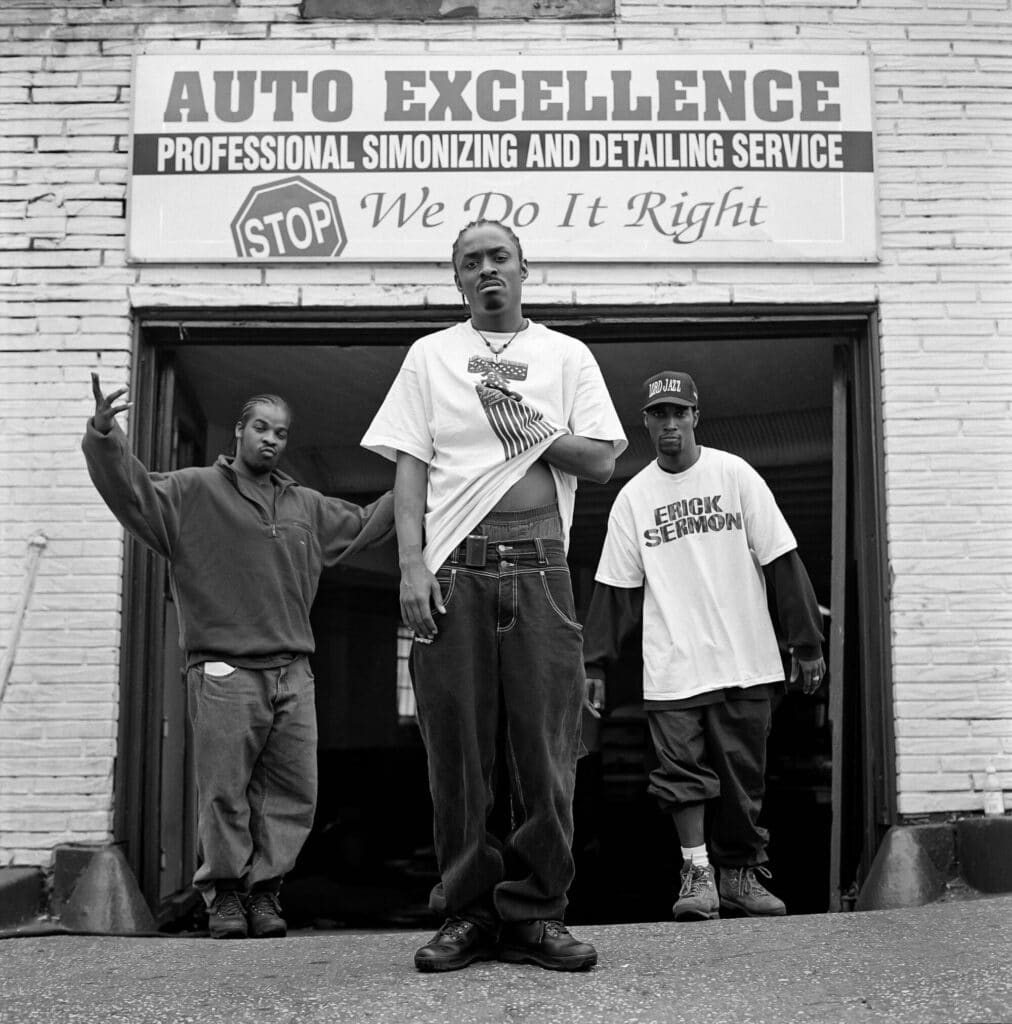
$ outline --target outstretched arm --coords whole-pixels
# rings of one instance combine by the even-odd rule
[[[392,541],[394,534],[393,501],[392,493],[387,491],[371,504],[361,507],[342,498],[320,496],[319,536],[324,566],[330,566],[340,563],[357,552]]]
[[[92,392],[95,399],[95,412],[88,422],[82,446],[91,479],[107,505],[122,525],[142,542],[166,558],[171,558],[178,531],[181,497],[178,479],[174,474],[149,473],[140,461],[130,452],[126,437],[114,417],[131,407],[131,402],[116,403],[126,392],[126,388],[118,389],[107,396],[103,394],[98,375],[92,372]]]

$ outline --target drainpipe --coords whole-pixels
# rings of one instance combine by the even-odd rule
[[[24,620],[34,587],[38,571],[41,555],[48,543],[46,535],[40,532],[29,540],[26,566],[19,599],[10,633],[10,638],[0,666],[0,705],[3,698],[14,664]]]

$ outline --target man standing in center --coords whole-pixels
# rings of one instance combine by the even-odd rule
[[[411,664],[420,727],[427,751],[440,881],[429,904],[447,918],[434,937],[414,954],[419,971],[448,971],[493,958],[562,970],[589,969],[598,959],[593,947],[572,937],[561,922],[574,872],[572,805],[583,698],[582,642],[565,554],[578,477],[606,483],[626,439],[595,360],[584,344],[529,320],[522,313],[521,292],[528,270],[518,238],[499,222],[477,221],[462,229],[453,247],[454,280],[471,312],[469,320],[417,340],[361,443],[396,462],[395,513],[401,569],[400,603],[403,620],[415,633]],[[490,816],[496,801],[496,779],[510,778],[508,834],[494,835]]]

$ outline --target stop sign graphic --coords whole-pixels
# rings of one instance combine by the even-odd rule
[[[326,258],[339,255],[347,241],[336,198],[321,188],[300,177],[296,176],[252,188],[230,226],[238,255],[245,258],[286,259]]]

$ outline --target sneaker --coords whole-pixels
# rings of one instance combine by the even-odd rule
[[[429,942],[419,948],[414,955],[414,964],[419,971],[427,972],[459,970],[477,961],[493,960],[496,955],[496,941],[494,936],[474,922],[460,918],[448,918]]]
[[[209,929],[211,938],[219,939],[245,938],[248,933],[246,914],[242,893],[235,890],[224,890],[216,893],[208,912]]]
[[[785,916],[786,910],[784,902],[768,891],[756,877],[757,872],[767,878],[771,877],[770,871],[761,865],[754,867],[722,867],[720,871],[719,888],[720,905],[722,909],[737,911],[748,916]]]
[[[504,925],[499,948],[499,960],[512,963],[532,963],[548,969],[564,971],[574,971],[592,968],[597,962],[597,952],[591,944],[579,941],[572,936],[562,922],[557,920],[537,920],[529,922],[515,922]]]
[[[281,907],[278,894],[272,891],[257,891],[250,894],[247,906],[247,919],[250,935],[255,938],[284,937],[287,932],[286,922],[281,916]]]
[[[685,860],[681,873],[681,885],[678,898],[672,908],[673,916],[676,921],[716,919],[719,915],[719,901],[712,865],[700,866]]]

